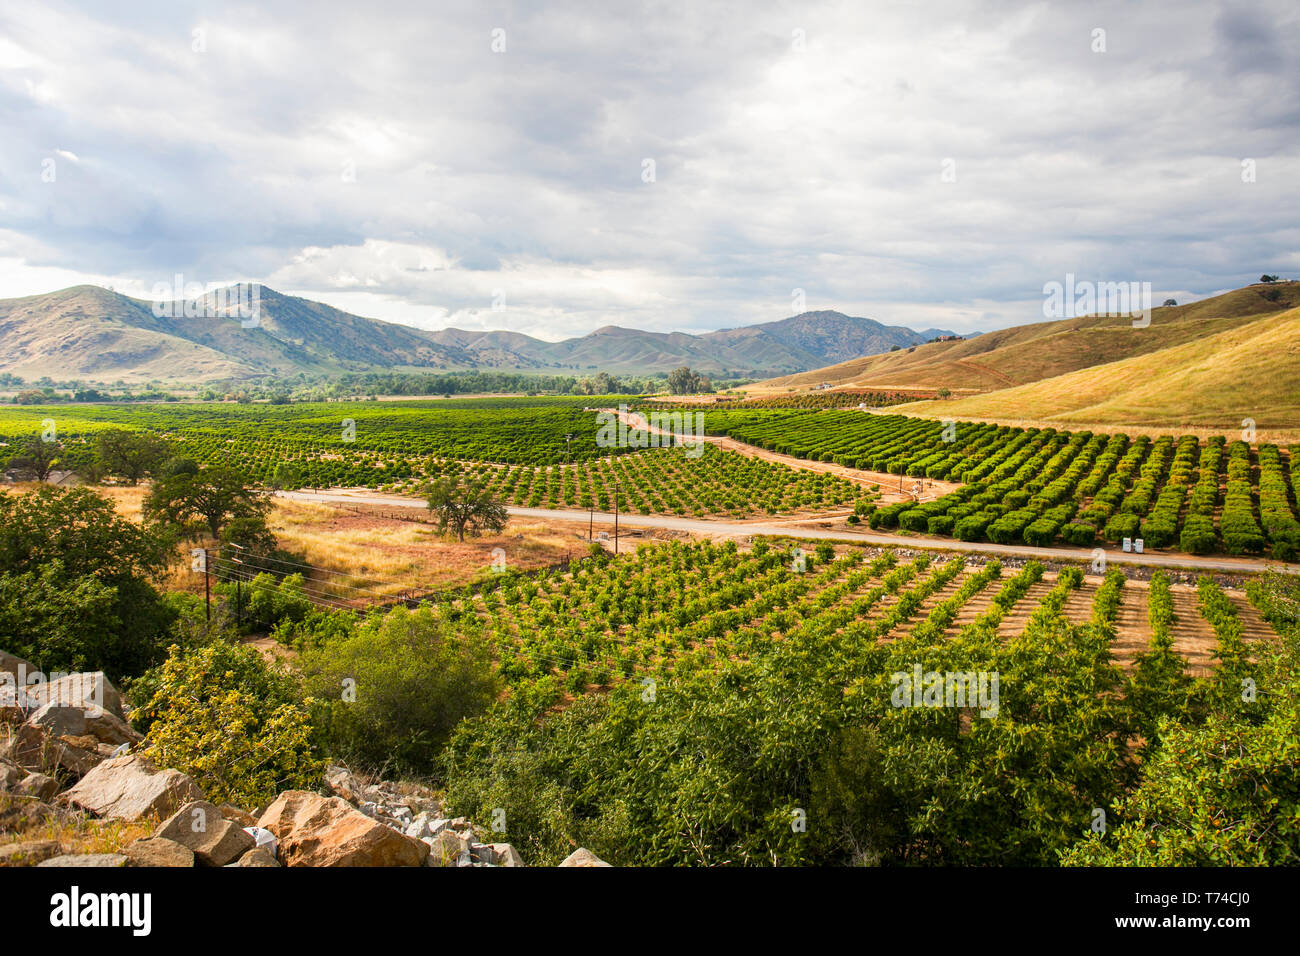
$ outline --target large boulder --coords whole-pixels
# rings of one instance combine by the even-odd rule
[[[258,821],[258,826],[272,832],[278,840],[281,860],[288,866],[422,866],[430,851],[426,845],[366,816],[338,797],[327,798],[307,791],[291,790],[283,793],[269,806]]]
[[[66,675],[54,681],[26,685],[25,692],[39,705],[54,702],[81,707],[97,714],[101,709],[121,719],[125,719],[119,692],[102,672],[80,672]]]
[[[122,719],[102,708],[92,708],[77,704],[68,704],[57,701],[51,701],[42,705],[28,717],[26,723],[42,728],[48,733],[60,737],[93,737],[97,742],[116,746],[139,743],[144,738],[137,733]]]
[[[256,845],[254,839],[237,824],[225,819],[217,806],[199,799],[186,804],[160,825],[153,835],[154,839],[172,840],[190,849],[200,865],[218,867],[232,863]]]
[[[202,793],[190,777],[175,770],[159,770],[146,758],[140,755],[130,755],[103,761],[62,796],[67,803],[104,817],[134,821],[146,816],[164,818],[174,814],[179,807],[189,802],[202,799]]]
[[[557,866],[562,867],[607,867],[612,866],[584,848],[578,848]]]
[[[49,733],[41,726],[23,724],[16,727],[0,727],[0,756],[30,771],[53,773],[60,770],[73,777],[82,777],[105,758],[106,754],[100,751],[98,742],[92,737],[60,737]]]
[[[170,839],[154,837],[137,840],[121,850],[128,858],[132,866],[162,868],[191,868],[195,866],[195,854],[189,847]]]

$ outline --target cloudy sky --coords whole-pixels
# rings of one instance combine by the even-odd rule
[[[511,328],[554,340],[609,324],[692,332],[784,318],[803,304],[921,328],[989,329],[1042,319],[1043,285],[1072,273],[1082,279],[1151,282],[1157,297],[1196,298],[1253,281],[1264,271],[1300,274],[1300,7],[1292,0],[1222,3],[964,3],[918,0],[830,3],[256,3],[54,3],[5,4],[0,19],[0,297],[33,294],[89,281],[148,298],[157,283],[253,280],[362,314],[426,327]]]

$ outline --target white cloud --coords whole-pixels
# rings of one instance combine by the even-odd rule
[[[805,289],[809,306],[867,315],[885,322],[969,329],[1038,320],[1041,284],[1069,273],[1180,288],[1180,301],[1295,266],[1300,159],[1297,55],[1286,37],[1300,16],[1287,0],[1238,7],[1206,2],[1182,7],[1179,16],[1114,0],[1077,10],[1050,3],[762,3],[727,9],[683,2],[630,12],[575,3],[375,3],[325,3],[292,14],[243,3],[166,5],[148,13],[71,3],[13,6],[0,15],[0,204],[6,217],[0,296],[43,292],[74,277],[145,290],[179,271],[200,281],[240,275],[361,313],[423,326],[508,327],[553,340],[608,324],[698,330],[785,317],[794,287]],[[42,181],[42,159],[60,157],[56,181]],[[491,29],[507,30],[507,52],[491,52]],[[1107,52],[1091,52],[1092,29],[1107,29]],[[1256,159],[1257,182],[1242,183],[1240,162]],[[642,182],[643,159],[655,160],[656,181]],[[496,292],[505,291],[505,311],[491,311]]]

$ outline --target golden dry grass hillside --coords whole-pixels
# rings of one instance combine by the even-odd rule
[[[1261,436],[1300,432],[1300,307],[1282,313],[1250,320],[1207,337],[1028,384],[971,397],[913,403],[899,407],[901,411],[927,416],[984,419],[1008,422],[1033,421],[1065,425],[1093,424],[1177,428],[1206,428],[1236,431],[1247,417],[1255,422]]]
[[[1007,389],[1126,359],[1150,355],[1172,347],[1207,340],[1300,305],[1300,281],[1254,285],[1189,304],[1154,308],[1150,327],[1136,329],[1127,317],[1089,316],[1015,327],[960,341],[931,343],[900,351],[862,357],[815,371],[771,379],[757,385],[754,390],[768,392],[810,388],[826,381],[837,386],[871,388],[949,388],[959,395]]]

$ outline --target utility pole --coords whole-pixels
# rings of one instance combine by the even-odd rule
[[[206,547],[203,549],[204,561],[205,601],[205,618],[206,622],[210,623],[211,617],[210,579],[210,558],[209,551]]]

